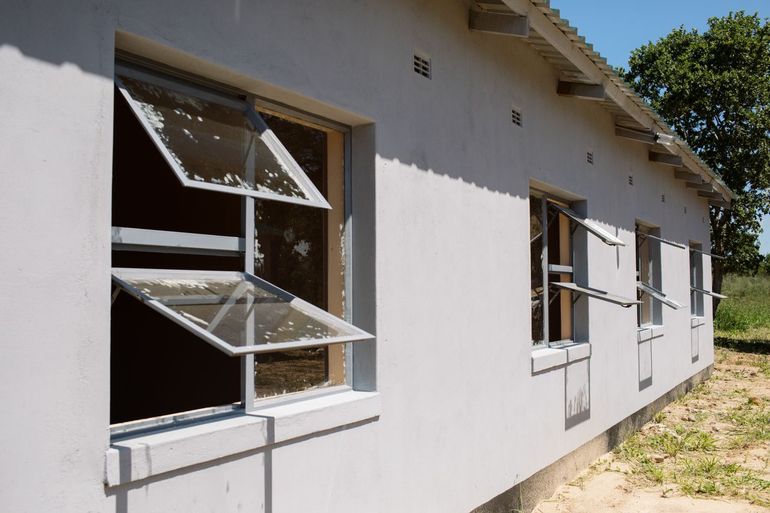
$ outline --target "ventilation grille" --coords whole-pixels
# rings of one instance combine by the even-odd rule
[[[416,73],[426,78],[431,79],[431,61],[429,57],[415,54],[413,58],[413,68]]]
[[[628,178],[628,184],[632,186],[634,185],[634,180],[633,175],[629,175]]]
[[[512,118],[512,123],[517,126],[521,127],[522,125],[522,115],[521,111],[515,108],[513,108],[511,112]]]
[[[589,164],[593,165],[594,163],[594,156],[593,152],[590,151],[586,153],[586,162]]]

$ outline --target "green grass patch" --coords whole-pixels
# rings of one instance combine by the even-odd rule
[[[770,276],[766,275],[748,276],[728,275],[724,278],[722,292],[729,297],[720,303],[714,323],[718,336],[724,336],[728,338],[733,334],[759,329],[758,333],[764,337],[770,343]]]

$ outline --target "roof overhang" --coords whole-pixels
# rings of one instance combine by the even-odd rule
[[[699,178],[702,187],[698,196],[709,199],[710,205],[728,208],[735,195],[712,169],[698,157],[685,141],[678,137],[671,127],[633,91],[598,52],[560,15],[558,10],[550,8],[550,0],[476,0],[477,5],[483,12],[511,14],[519,17],[517,23],[528,28],[528,35],[515,34],[524,40],[560,73],[558,94],[595,101],[614,116],[617,135],[649,145],[650,160],[668,168],[675,167],[676,177],[687,176],[686,181],[693,182],[693,177]]]

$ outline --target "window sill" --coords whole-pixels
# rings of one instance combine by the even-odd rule
[[[663,336],[665,332],[664,325],[646,325],[648,326],[639,327],[637,330],[637,341],[642,342]]]
[[[105,482],[108,487],[122,485],[186,467],[261,448],[343,426],[377,418],[380,414],[380,400],[378,392],[362,392],[347,390],[304,400],[264,406],[251,412],[215,421],[205,421],[184,427],[159,431],[113,442],[105,455]]]
[[[691,327],[693,328],[701,326],[705,324],[705,317],[699,316],[693,316],[695,317],[691,317]]]
[[[587,342],[581,343],[567,343],[560,345],[548,347],[538,348],[532,351],[531,356],[532,374],[536,374],[560,367],[570,363],[591,357],[591,345]]]

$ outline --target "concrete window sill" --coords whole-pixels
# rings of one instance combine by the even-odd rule
[[[531,356],[532,374],[536,374],[561,367],[567,364],[590,357],[591,355],[591,345],[586,341],[581,343],[569,343],[555,346],[539,348],[532,351]]]
[[[642,342],[663,336],[665,332],[664,326],[660,325],[647,325],[649,326],[644,326],[637,329],[637,341]]]
[[[705,317],[691,317],[691,327],[693,328],[701,326],[705,324]]]
[[[251,412],[219,420],[199,423],[140,435],[113,442],[105,455],[105,483],[109,487],[130,483],[171,471],[268,446],[339,427],[377,418],[380,413],[380,399],[378,393],[347,390],[339,392],[276,405],[269,405]]]

